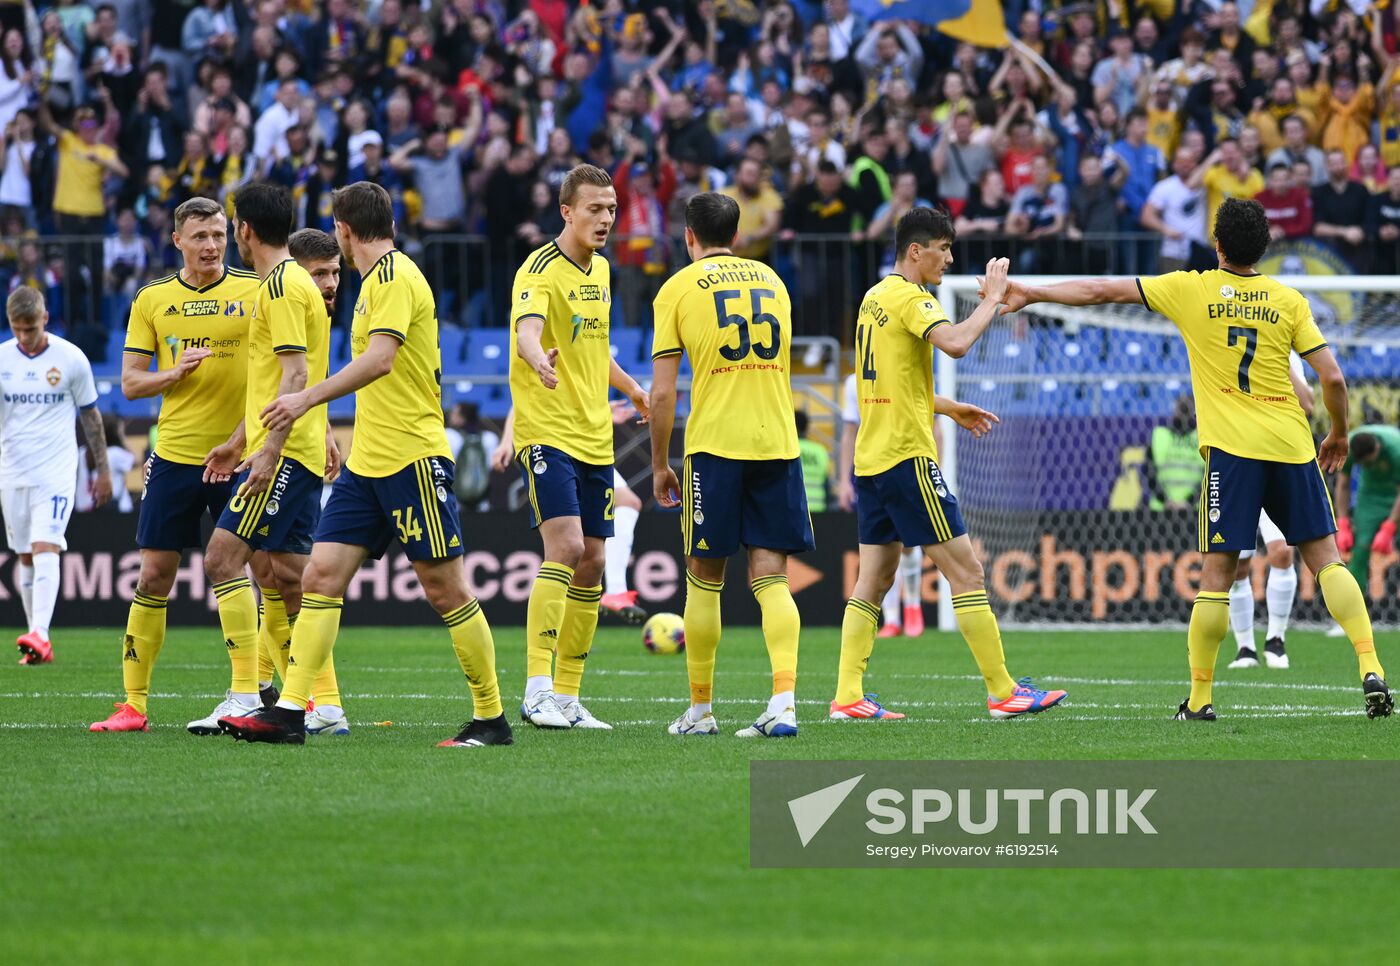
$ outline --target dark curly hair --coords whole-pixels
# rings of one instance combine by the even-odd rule
[[[1216,215],[1215,238],[1228,263],[1242,267],[1251,267],[1262,259],[1270,242],[1270,227],[1264,210],[1259,201],[1231,198],[1222,203]]]

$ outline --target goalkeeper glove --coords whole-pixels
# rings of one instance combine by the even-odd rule
[[[1354,536],[1349,518],[1343,517],[1337,520],[1338,530],[1336,537],[1336,541],[1339,552],[1346,553],[1350,551],[1354,545]]]
[[[1371,545],[1371,549],[1373,553],[1388,554],[1394,551],[1394,540],[1397,527],[1393,520],[1387,519],[1381,525]]]

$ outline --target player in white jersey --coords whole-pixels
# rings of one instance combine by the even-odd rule
[[[19,587],[28,630],[17,638],[21,664],[39,664],[53,661],[49,631],[60,583],[59,554],[66,549],[65,533],[75,499],[78,453],[70,441],[75,414],[79,416],[94,469],[92,496],[95,506],[111,499],[112,483],[101,416],[96,408],[97,394],[89,361],[74,344],[45,332],[48,316],[42,294],[31,288],[19,288],[7,300],[7,315],[14,338],[0,345],[0,510],[3,514],[9,546],[19,557]]]
[[[918,546],[909,546],[901,553],[896,579],[882,599],[883,625],[877,635],[882,639],[901,635],[913,637],[921,636],[925,627],[922,603],[923,550]],[[838,473],[838,501],[843,510],[855,511],[854,466],[855,441],[860,420],[859,415],[857,375],[853,372],[844,381],[841,413],[843,424]],[[933,429],[935,445],[942,446],[938,424],[935,420]]]
[[[1282,530],[1261,510],[1259,525],[1259,537],[1265,548],[1269,566],[1266,584],[1266,603],[1268,618],[1264,656],[1267,667],[1274,669],[1289,669],[1289,660],[1285,647],[1285,638],[1296,596],[1297,578],[1294,549],[1287,543]],[[1255,602],[1249,562],[1255,555],[1255,550],[1241,552],[1229,600],[1230,622],[1238,647],[1237,656],[1229,665],[1230,669],[1256,668],[1260,664],[1254,636]],[[1290,357],[1290,380],[1305,414],[1310,419],[1314,410],[1315,396],[1306,381],[1301,357],[1294,351]]]

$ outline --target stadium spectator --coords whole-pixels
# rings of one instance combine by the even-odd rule
[[[1263,206],[1269,225],[1271,239],[1276,241],[1302,238],[1310,235],[1313,224],[1312,200],[1308,190],[1292,184],[1291,172],[1287,164],[1280,163],[1270,167],[1266,187],[1254,197]]]
[[[1116,33],[1110,41],[1111,56],[1101,60],[1095,65],[1091,79],[1094,87],[1094,104],[1099,105],[1112,100],[1120,114],[1126,114],[1138,104],[1150,79],[1153,66],[1149,57],[1134,50],[1133,38],[1125,33]]]
[[[1078,182],[1071,192],[1068,204],[1068,219],[1066,237],[1082,242],[1075,251],[1067,254],[1065,270],[1077,273],[1095,275],[1103,274],[1108,270],[1112,243],[1105,237],[1116,231],[1119,224],[1119,187],[1104,178],[1103,164],[1097,156],[1090,154],[1081,158]],[[1085,241],[1085,234],[1093,237]]]
[[[1046,274],[1054,272],[1056,240],[1064,229],[1068,216],[1068,194],[1063,183],[1053,180],[1055,172],[1049,160],[1043,156],[1037,156],[1032,163],[1032,182],[1018,190],[1012,197],[1010,214],[1007,223],[1008,232],[1031,244],[1021,248],[1016,263],[1016,271],[1029,274],[1039,273]]]
[[[1400,273],[1400,164],[1390,168],[1387,177],[1386,190],[1370,199],[1367,215],[1366,227],[1367,235],[1374,247],[1373,269],[1380,272]]]
[[[1307,162],[1311,169],[1311,184],[1320,185],[1327,180],[1325,155],[1322,150],[1309,142],[1309,124],[1299,113],[1290,113],[1283,118],[1280,125],[1282,143],[1268,155],[1266,162],[1269,168],[1282,162],[1290,167],[1301,160]]]
[[[1226,198],[1253,198],[1264,186],[1263,176],[1258,170],[1249,166],[1237,140],[1226,137],[1191,175],[1190,186],[1194,188],[1203,186],[1207,194],[1207,237],[1213,233],[1216,213]]]
[[[798,439],[799,456],[801,463],[808,508],[810,512],[824,512],[827,508],[832,463],[830,451],[823,445],[807,437],[811,417],[803,410],[796,410],[794,414]]]
[[[1313,190],[1314,235],[1317,239],[1330,241],[1357,271],[1366,271],[1369,263],[1365,246],[1365,222],[1369,199],[1365,188],[1349,178],[1349,162],[1343,150],[1333,148],[1326,155],[1328,181]]]
[[[985,144],[973,142],[974,118],[970,111],[960,111],[953,116],[951,125],[945,125],[932,155],[932,166],[939,180],[940,193],[956,218],[981,182],[984,175],[998,166],[992,152]]]
[[[1193,398],[1189,394],[1177,398],[1169,423],[1154,427],[1144,463],[1145,489],[1149,496],[1149,507],[1154,510],[1186,510],[1195,504],[1199,495],[1205,463],[1199,451]]]
[[[738,162],[734,183],[720,192],[736,199],[740,209],[738,235],[732,248],[737,256],[768,262],[772,246],[772,241],[782,224],[783,200],[764,178],[763,165],[756,159],[747,157]]]
[[[1010,200],[1006,192],[1004,178],[998,169],[990,168],[985,171],[971,199],[958,216],[954,224],[962,254],[955,261],[973,268],[984,265],[999,248],[999,243],[991,240],[1005,234],[1010,213]]]
[[[1174,154],[1171,176],[1157,183],[1143,205],[1142,226],[1163,235],[1156,268],[1163,273],[1191,268],[1211,267],[1215,264],[1214,254],[1206,245],[1206,206],[1204,190],[1192,185],[1192,173],[1196,168],[1196,156],[1192,148],[1183,146]]]

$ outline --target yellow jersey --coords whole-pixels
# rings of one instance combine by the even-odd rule
[[[613,461],[613,430],[608,395],[612,360],[609,341],[611,299],[609,263],[595,252],[586,268],[573,263],[552,240],[529,255],[516,274],[512,294],[509,382],[515,411],[514,444],[517,451],[534,444],[553,447],[586,464],[611,465]],[[537,373],[517,355],[518,322],[531,316],[544,320],[541,341],[544,351],[560,349],[555,365],[559,384],[552,390],[544,387]]]
[[[655,327],[653,359],[686,353],[693,369],[691,409],[685,432],[685,454],[705,453],[736,460],[795,459],[799,454],[790,378],[791,304],[785,286],[770,266],[730,254],[710,255],[679,270],[661,288],[654,302]]]
[[[77,134],[65,130],[57,137],[58,160],[53,199],[54,212],[75,216],[102,217],[107,213],[103,191],[106,170],[98,159],[109,162],[117,159],[118,155],[115,149],[105,143],[97,142],[89,145]]]
[[[1207,236],[1213,238],[1216,213],[1224,200],[1231,198],[1253,199],[1265,186],[1263,175],[1256,169],[1251,167],[1243,179],[1238,178],[1222,164],[1218,164],[1206,172],[1203,178],[1203,184],[1207,192],[1208,223],[1207,228]]]
[[[1306,463],[1317,458],[1311,430],[1289,377],[1291,349],[1305,357],[1327,345],[1302,294],[1265,275],[1245,276],[1217,269],[1199,273],[1181,271],[1137,280],[1146,307],[1169,318],[1179,329],[1188,349],[1201,452],[1213,447],[1238,457],[1289,463]]]
[[[215,282],[201,288],[192,287],[178,273],[151,282],[138,291],[131,307],[123,352],[155,360],[157,371],[172,369],[187,349],[206,348],[213,352],[195,370],[163,393],[158,419],[156,454],[166,461],[199,466],[211,450],[227,441],[244,415],[244,400],[247,370],[246,342],[258,281],[255,273],[230,268]]]
[[[290,257],[275,267],[258,287],[249,334],[245,431],[247,436],[246,455],[262,449],[268,434],[261,421],[261,411],[278,396],[283,372],[279,354],[297,352],[306,354],[307,389],[324,380],[328,374],[330,321],[321,293],[308,272]],[[325,468],[327,411],[324,405],[313,408],[294,423],[281,455],[294,460],[319,477]]]
[[[932,426],[935,413],[931,346],[926,339],[931,330],[951,323],[938,301],[922,287],[897,274],[890,274],[868,290],[860,307],[856,324],[856,377],[860,419],[855,448],[855,472],[859,477],[880,474],[909,459],[917,457],[937,459]]]
[[[351,333],[352,357],[360,357],[375,334],[389,335],[401,343],[390,372],[357,392],[353,446],[347,464],[355,474],[377,478],[389,477],[415,461],[430,457],[452,458],[446,438],[441,402],[441,355],[434,294],[418,266],[400,251],[390,250],[366,273],[355,309]]]

